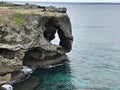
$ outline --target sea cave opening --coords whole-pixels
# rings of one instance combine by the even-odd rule
[[[53,44],[59,45],[60,41],[60,39],[57,32],[55,34],[55,38],[50,42]]]

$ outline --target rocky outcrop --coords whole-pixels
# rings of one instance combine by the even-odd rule
[[[69,18],[67,14],[66,13],[66,8],[45,7],[37,6],[33,5],[28,7],[27,10],[20,5],[17,6],[13,7],[11,7],[6,9],[10,11],[9,15],[5,11],[5,9],[4,10],[1,9],[0,17],[4,17],[5,16],[5,20],[1,20],[2,24],[0,26],[0,80],[2,79],[4,84],[5,83],[9,81],[13,78],[11,74],[14,72],[20,72],[23,66],[24,65],[31,67],[44,67],[48,65],[53,65],[64,62],[67,58],[66,53],[70,51],[72,47],[72,42],[73,40],[71,28],[71,23]],[[60,40],[60,41],[59,45],[52,44],[51,41],[56,38],[55,37],[55,33],[58,33]],[[8,79],[4,80],[3,80],[7,75]],[[8,18],[7,15],[10,16]]]
[[[13,86],[14,88],[14,90],[35,90],[36,88],[36,86],[37,88],[40,82],[40,81],[38,77],[31,76],[30,78],[23,82],[18,83]],[[24,87],[23,88],[23,86],[24,86]]]

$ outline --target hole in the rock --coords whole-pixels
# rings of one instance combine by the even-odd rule
[[[15,54],[15,52],[11,50],[5,49],[0,48],[0,55],[1,55],[5,58],[13,59]]]
[[[34,48],[30,50],[28,50],[25,54],[24,60],[25,59],[27,59],[34,58],[34,59],[42,57],[41,56],[42,51],[41,53],[42,50],[41,49],[36,47],[37,48]]]
[[[53,44],[59,45],[60,40],[57,32],[55,34],[55,39],[54,39],[50,42]]]
[[[45,24],[45,32],[44,30],[43,34],[46,40],[53,44],[59,45],[60,41],[58,34],[57,30],[58,32],[58,26],[55,24],[57,23],[56,18],[53,17],[49,19]]]

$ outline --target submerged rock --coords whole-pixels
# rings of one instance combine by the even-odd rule
[[[24,74],[21,70],[20,72],[13,72],[12,75],[11,79],[9,83],[13,84],[24,80],[26,77],[25,72]]]
[[[31,67],[45,67],[50,65],[54,65],[66,61],[67,59],[66,53],[70,51],[72,47],[73,35],[72,37],[71,23],[69,18],[67,14],[66,13],[67,9],[65,8],[58,8],[50,6],[51,7],[46,7],[34,5],[28,5],[24,6],[20,5],[13,5],[13,7],[4,7],[0,8],[0,18],[2,18],[0,21],[0,79],[6,77],[11,77],[9,76],[14,72],[20,72],[22,69],[23,65],[25,65]],[[52,44],[51,42],[54,38],[55,40],[55,35],[57,32],[60,39],[59,45]],[[7,79],[2,82],[0,80],[0,84],[4,83],[10,81],[10,78]],[[27,6],[27,11],[26,9]]]
[[[14,89],[15,90],[35,90],[35,89],[39,84],[40,82],[38,77],[32,77],[34,76],[31,77],[25,81],[23,82],[21,82],[17,84],[13,85]]]

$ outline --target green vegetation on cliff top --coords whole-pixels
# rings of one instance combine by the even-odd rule
[[[15,4],[11,3],[9,3],[1,1],[0,4],[0,6],[6,7],[9,6],[7,7],[15,6]]]
[[[53,12],[45,9],[45,7],[40,7],[39,5],[39,9],[37,5],[32,5],[27,3],[23,5],[16,4],[4,2],[2,2],[4,1],[0,2],[0,25],[4,24],[5,23],[6,23],[12,26],[20,27],[26,24],[27,22],[25,19],[27,15],[34,14],[40,14],[41,16],[48,17],[61,17],[66,15],[67,14],[60,13],[56,11],[57,12]],[[32,10],[31,8],[32,6]]]
[[[13,21],[14,21],[20,26],[24,25],[26,23],[25,20],[25,14],[19,13],[14,13],[13,15],[13,19],[12,17]]]

